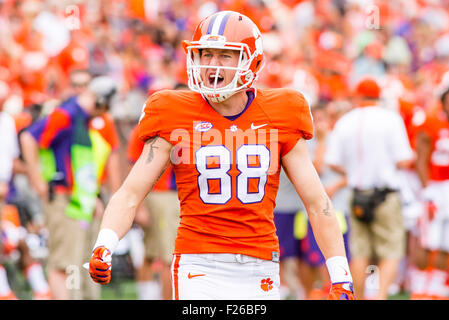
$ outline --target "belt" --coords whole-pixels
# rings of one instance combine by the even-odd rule
[[[181,254],[181,256],[188,258],[191,260],[197,259],[201,260],[214,261],[223,262],[227,262],[234,263],[232,262],[245,263],[260,263],[263,261],[269,261],[258,258],[242,254],[222,253],[204,253],[202,254]]]
[[[53,187],[53,191],[57,194],[68,194],[70,193],[70,189],[66,186],[61,185],[57,185]]]
[[[55,184],[54,182],[50,182],[49,185],[49,197],[48,199],[50,202],[54,200],[54,197],[56,194],[61,195],[69,195],[70,193],[70,188],[61,184]]]
[[[351,190],[354,192],[365,194],[367,194],[377,192],[381,193],[386,194],[397,192],[398,192],[398,190],[387,187],[385,188],[379,188],[375,187],[377,188],[364,189],[354,188]]]

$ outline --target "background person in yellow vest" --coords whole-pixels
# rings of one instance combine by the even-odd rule
[[[87,246],[85,250],[86,256],[82,261],[88,261],[91,255],[89,251],[94,245],[100,226],[102,216],[108,199],[120,186],[122,179],[120,164],[120,153],[119,155],[120,142],[112,116],[108,112],[97,117],[93,118],[90,125],[100,135],[107,139],[102,143],[97,143],[104,146],[100,148],[94,148],[99,154],[96,158],[106,160],[104,164],[100,165],[97,169],[100,186],[99,197],[89,228]],[[82,299],[99,299],[101,292],[101,286],[91,281],[90,277],[87,270],[81,270],[81,282]],[[107,152],[108,155],[106,159],[104,152]]]
[[[90,128],[94,130],[92,134],[93,150],[96,161],[97,178],[99,179],[99,194],[94,213],[88,229],[88,239],[86,242],[87,247],[85,248],[86,256],[82,261],[87,261],[91,258],[89,251],[95,243],[104,209],[110,194],[114,193],[120,186],[122,178],[120,166],[120,156],[119,154],[120,142],[116,129],[113,118],[109,112],[112,95],[110,89],[115,87],[111,79],[104,77],[99,77],[96,81],[91,83],[90,88],[99,94],[100,98],[97,102],[97,107],[101,107],[104,112],[97,116],[92,118],[90,122]],[[81,278],[81,289],[80,298],[84,300],[92,300],[99,299],[101,294],[101,290],[100,286],[92,282],[87,272],[83,269],[80,274]],[[74,70],[71,74],[71,82],[72,92],[79,94],[89,83],[91,79],[88,70]]]
[[[47,268],[48,279],[53,299],[80,299],[83,273],[82,264],[85,257],[85,249],[89,242],[90,225],[98,202],[100,179],[114,144],[109,141],[111,137],[96,129],[93,120],[107,111],[110,101],[116,90],[115,82],[107,77],[102,76],[93,79],[78,95],[70,97],[46,117],[33,123],[20,137],[24,152],[23,156],[28,168],[28,173],[31,184],[40,196],[44,205],[46,225],[49,232],[49,254]]]

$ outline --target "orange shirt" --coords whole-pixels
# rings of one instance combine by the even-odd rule
[[[171,158],[173,164],[181,207],[181,219],[175,244],[175,253],[240,253],[268,260],[278,257],[279,247],[273,217],[273,211],[279,183],[280,159],[294,147],[300,138],[311,139],[313,134],[313,125],[309,107],[305,99],[299,92],[289,89],[266,89],[258,90],[255,98],[246,110],[236,119],[231,120],[219,114],[196,92],[179,90],[175,91],[167,90],[159,91],[150,96],[145,106],[143,115],[139,125],[139,138],[144,141],[154,136],[159,136],[170,142],[174,147]]]
[[[420,122],[424,121],[425,115],[425,110],[421,106],[417,105],[412,101],[408,101],[403,99],[399,99],[399,112],[402,118],[403,119],[410,145],[414,150],[416,147],[416,140],[417,130],[421,124]]]
[[[446,116],[441,107],[440,107],[435,110],[431,110],[429,113],[420,129],[425,131],[429,136],[431,140],[431,152],[429,162],[429,179],[435,181],[449,180],[449,121]]]

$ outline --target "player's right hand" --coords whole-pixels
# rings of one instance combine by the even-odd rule
[[[101,246],[94,249],[89,264],[89,272],[92,279],[96,282],[100,284],[108,284],[111,279],[111,261],[112,259],[110,250],[103,246]]]

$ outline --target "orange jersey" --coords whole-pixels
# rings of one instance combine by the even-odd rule
[[[140,156],[141,153],[144,146],[144,142],[138,138],[138,126],[136,125],[132,130],[129,137],[127,151],[127,158],[131,163],[135,163]],[[176,188],[173,182],[173,173],[172,166],[169,166],[162,175],[154,186],[152,190],[155,191],[162,191],[175,190]]]
[[[414,150],[416,147],[416,137],[419,129],[422,124],[421,122],[425,120],[426,116],[425,110],[420,106],[412,102],[403,99],[399,99],[399,112],[402,118],[403,119],[410,145]]]
[[[139,138],[144,141],[154,136],[159,136],[171,143],[174,147],[171,155],[181,207],[181,218],[175,245],[175,254],[192,253],[229,253],[244,254],[268,260],[275,259],[279,256],[279,249],[273,217],[273,212],[279,181],[280,159],[292,149],[300,138],[310,139],[313,135],[313,125],[309,107],[303,96],[295,90],[285,89],[258,89],[256,96],[243,113],[235,119],[231,120],[219,114],[197,93],[190,91],[175,91],[167,90],[156,92],[147,100],[139,126]]]
[[[138,126],[136,125],[131,131],[130,135],[129,136],[127,148],[127,157],[129,162],[131,163],[135,163],[140,156],[141,153],[144,146],[144,142],[142,140],[138,139]]]
[[[426,132],[429,136],[431,140],[431,152],[429,160],[429,179],[435,181],[449,180],[449,121],[446,116],[441,107],[429,112],[431,113],[427,116],[425,121],[420,129]]]

